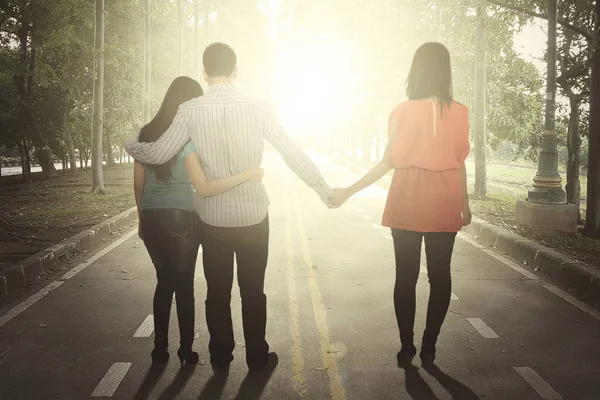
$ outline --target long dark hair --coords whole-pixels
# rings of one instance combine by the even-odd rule
[[[448,49],[440,43],[434,42],[428,42],[419,47],[414,56],[406,84],[406,93],[409,99],[414,100],[424,99],[432,97],[437,97],[441,104],[447,104],[449,108],[453,100],[453,88],[450,55]]]
[[[171,84],[167,91],[161,106],[155,117],[146,125],[141,129],[140,142],[154,142],[169,128],[172,123],[180,105],[189,100],[202,96],[204,93],[200,84],[191,78],[187,77],[177,77]],[[148,165],[155,173],[158,180],[164,183],[168,183],[172,175],[171,170],[177,158],[177,155],[166,163],[161,165]]]

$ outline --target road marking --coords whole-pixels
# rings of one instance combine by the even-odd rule
[[[459,298],[453,293],[451,293],[451,300],[459,300]]]
[[[59,287],[67,280],[71,278],[108,253],[137,233],[137,228],[134,228],[129,232],[115,242],[105,248],[97,253],[85,262],[77,266],[57,280],[52,282],[33,295],[29,297],[9,310],[2,316],[0,318],[0,327],[1,327],[18,315],[26,310],[38,301],[44,297],[51,291]]]
[[[391,234],[387,233],[382,233],[382,235],[385,239],[392,240],[393,238]]]
[[[482,337],[491,339],[498,338],[499,338],[497,334],[486,324],[479,318],[467,318],[467,321],[480,333]]]
[[[91,395],[91,397],[112,397],[121,382],[127,373],[132,364],[128,362],[117,362],[112,365],[97,386]]]
[[[329,384],[331,400],[346,400],[345,390],[342,384],[335,356],[330,352],[331,348],[331,342],[327,320],[327,311],[323,302],[316,275],[312,266],[313,264],[310,251],[310,247],[305,233],[301,211],[297,201],[298,195],[294,179],[290,179],[293,193],[293,202],[297,221],[297,225],[300,235],[304,261],[308,268],[308,280],[316,326],[320,334],[320,343],[323,365],[327,372],[329,379]]]
[[[421,263],[420,266],[420,270],[418,271],[422,274],[427,274],[427,269],[425,265]]]
[[[569,303],[573,305],[597,319],[600,320],[600,312],[580,301],[571,295],[555,286],[547,283],[542,284],[543,287]]]
[[[149,314],[145,319],[134,334],[133,337],[142,337],[146,338],[151,336],[154,330],[154,323],[153,314]]]
[[[524,268],[518,265],[514,262],[508,259],[497,254],[492,250],[487,248],[466,235],[460,231],[459,233],[460,238],[477,248],[481,249],[485,253],[503,263],[521,274],[529,279],[534,280],[539,280],[540,278],[536,275],[528,271]]]
[[[506,257],[497,254],[492,250],[485,247],[475,241],[462,232],[459,232],[459,236],[468,243],[482,250],[487,254],[528,278],[532,280],[540,280],[540,277],[528,271],[511,260]],[[578,300],[567,292],[549,283],[543,283],[541,286],[584,312],[597,319],[600,320],[600,312]]]
[[[558,393],[546,382],[532,369],[528,367],[514,367],[514,370],[536,391],[542,399],[547,400],[561,400],[564,398]]]
[[[372,223],[372,226],[377,229],[383,229],[385,228],[381,225],[376,223]]]
[[[363,218],[366,220],[372,220],[372,218],[371,217],[367,215],[363,215]]]
[[[292,241],[293,234],[292,231],[291,210],[289,202],[285,202],[286,206],[285,225],[286,223],[285,244],[287,252],[286,275],[288,294],[290,321],[290,327],[292,338],[292,371],[293,369],[292,385],[297,395],[301,398],[305,397],[306,391],[304,387],[306,379],[304,375],[304,362],[300,328],[298,302],[297,297],[296,276],[294,266],[294,255]]]
[[[357,212],[362,214],[363,213],[365,212],[361,209],[359,208],[357,208],[356,211]]]

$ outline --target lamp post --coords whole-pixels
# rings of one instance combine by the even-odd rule
[[[518,201],[516,209],[516,220],[518,224],[536,231],[565,231],[574,232],[577,228],[577,206],[566,203],[566,193],[562,186],[562,180],[558,170],[558,145],[555,119],[556,75],[556,54],[557,18],[557,0],[548,0],[548,40],[547,63],[547,87],[545,111],[545,125],[542,137],[538,163],[538,169],[536,175],[533,179],[533,187],[528,193],[527,201]]]

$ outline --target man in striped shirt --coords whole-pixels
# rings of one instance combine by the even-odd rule
[[[183,104],[169,129],[156,142],[140,143],[135,140],[125,141],[125,148],[137,161],[147,164],[162,164],[171,159],[192,138],[208,179],[220,179],[239,173],[252,164],[261,165],[265,139],[281,154],[289,167],[327,203],[331,193],[318,168],[294,143],[284,132],[270,106],[265,102],[244,96],[237,91],[233,84],[237,75],[237,58],[232,48],[222,43],[214,43],[206,48],[202,58],[209,88],[203,96]],[[233,276],[233,262],[235,253],[238,268],[237,272],[242,300],[243,327],[246,344],[246,360],[250,370],[259,370],[277,363],[277,355],[269,352],[269,347],[265,339],[266,319],[266,297],[264,293],[264,279],[267,262],[269,233],[268,210],[269,201],[263,182],[246,182],[232,190],[211,198],[197,199],[195,206],[202,222],[203,244],[203,265],[208,288],[206,304],[206,315],[210,338],[209,348],[212,365],[218,369],[225,369],[233,359],[234,342],[230,305]]]

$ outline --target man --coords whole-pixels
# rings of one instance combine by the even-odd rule
[[[204,74],[209,86],[206,95],[183,104],[169,129],[156,142],[143,143],[128,139],[124,148],[138,161],[148,164],[162,164],[170,159],[192,138],[208,179],[220,179],[240,172],[250,165],[261,164],[265,139],[281,154],[289,167],[327,203],[331,190],[322,177],[319,170],[283,131],[272,109],[263,101],[249,98],[239,93],[233,85],[237,76],[237,56],[228,44],[214,43],[207,47],[203,55]],[[267,193],[262,183],[247,182],[229,191],[214,197],[196,201],[196,208],[202,221],[203,239],[203,263],[208,290],[206,304],[206,316],[210,337],[209,350],[213,367],[225,370],[233,359],[234,342],[230,305],[234,255],[237,262],[237,275],[241,293],[243,325],[246,347],[246,361],[250,370],[260,370],[269,365],[277,364],[277,355],[269,352],[269,347],[265,339],[266,319],[266,297],[264,293],[264,281],[268,255],[269,226]]]

